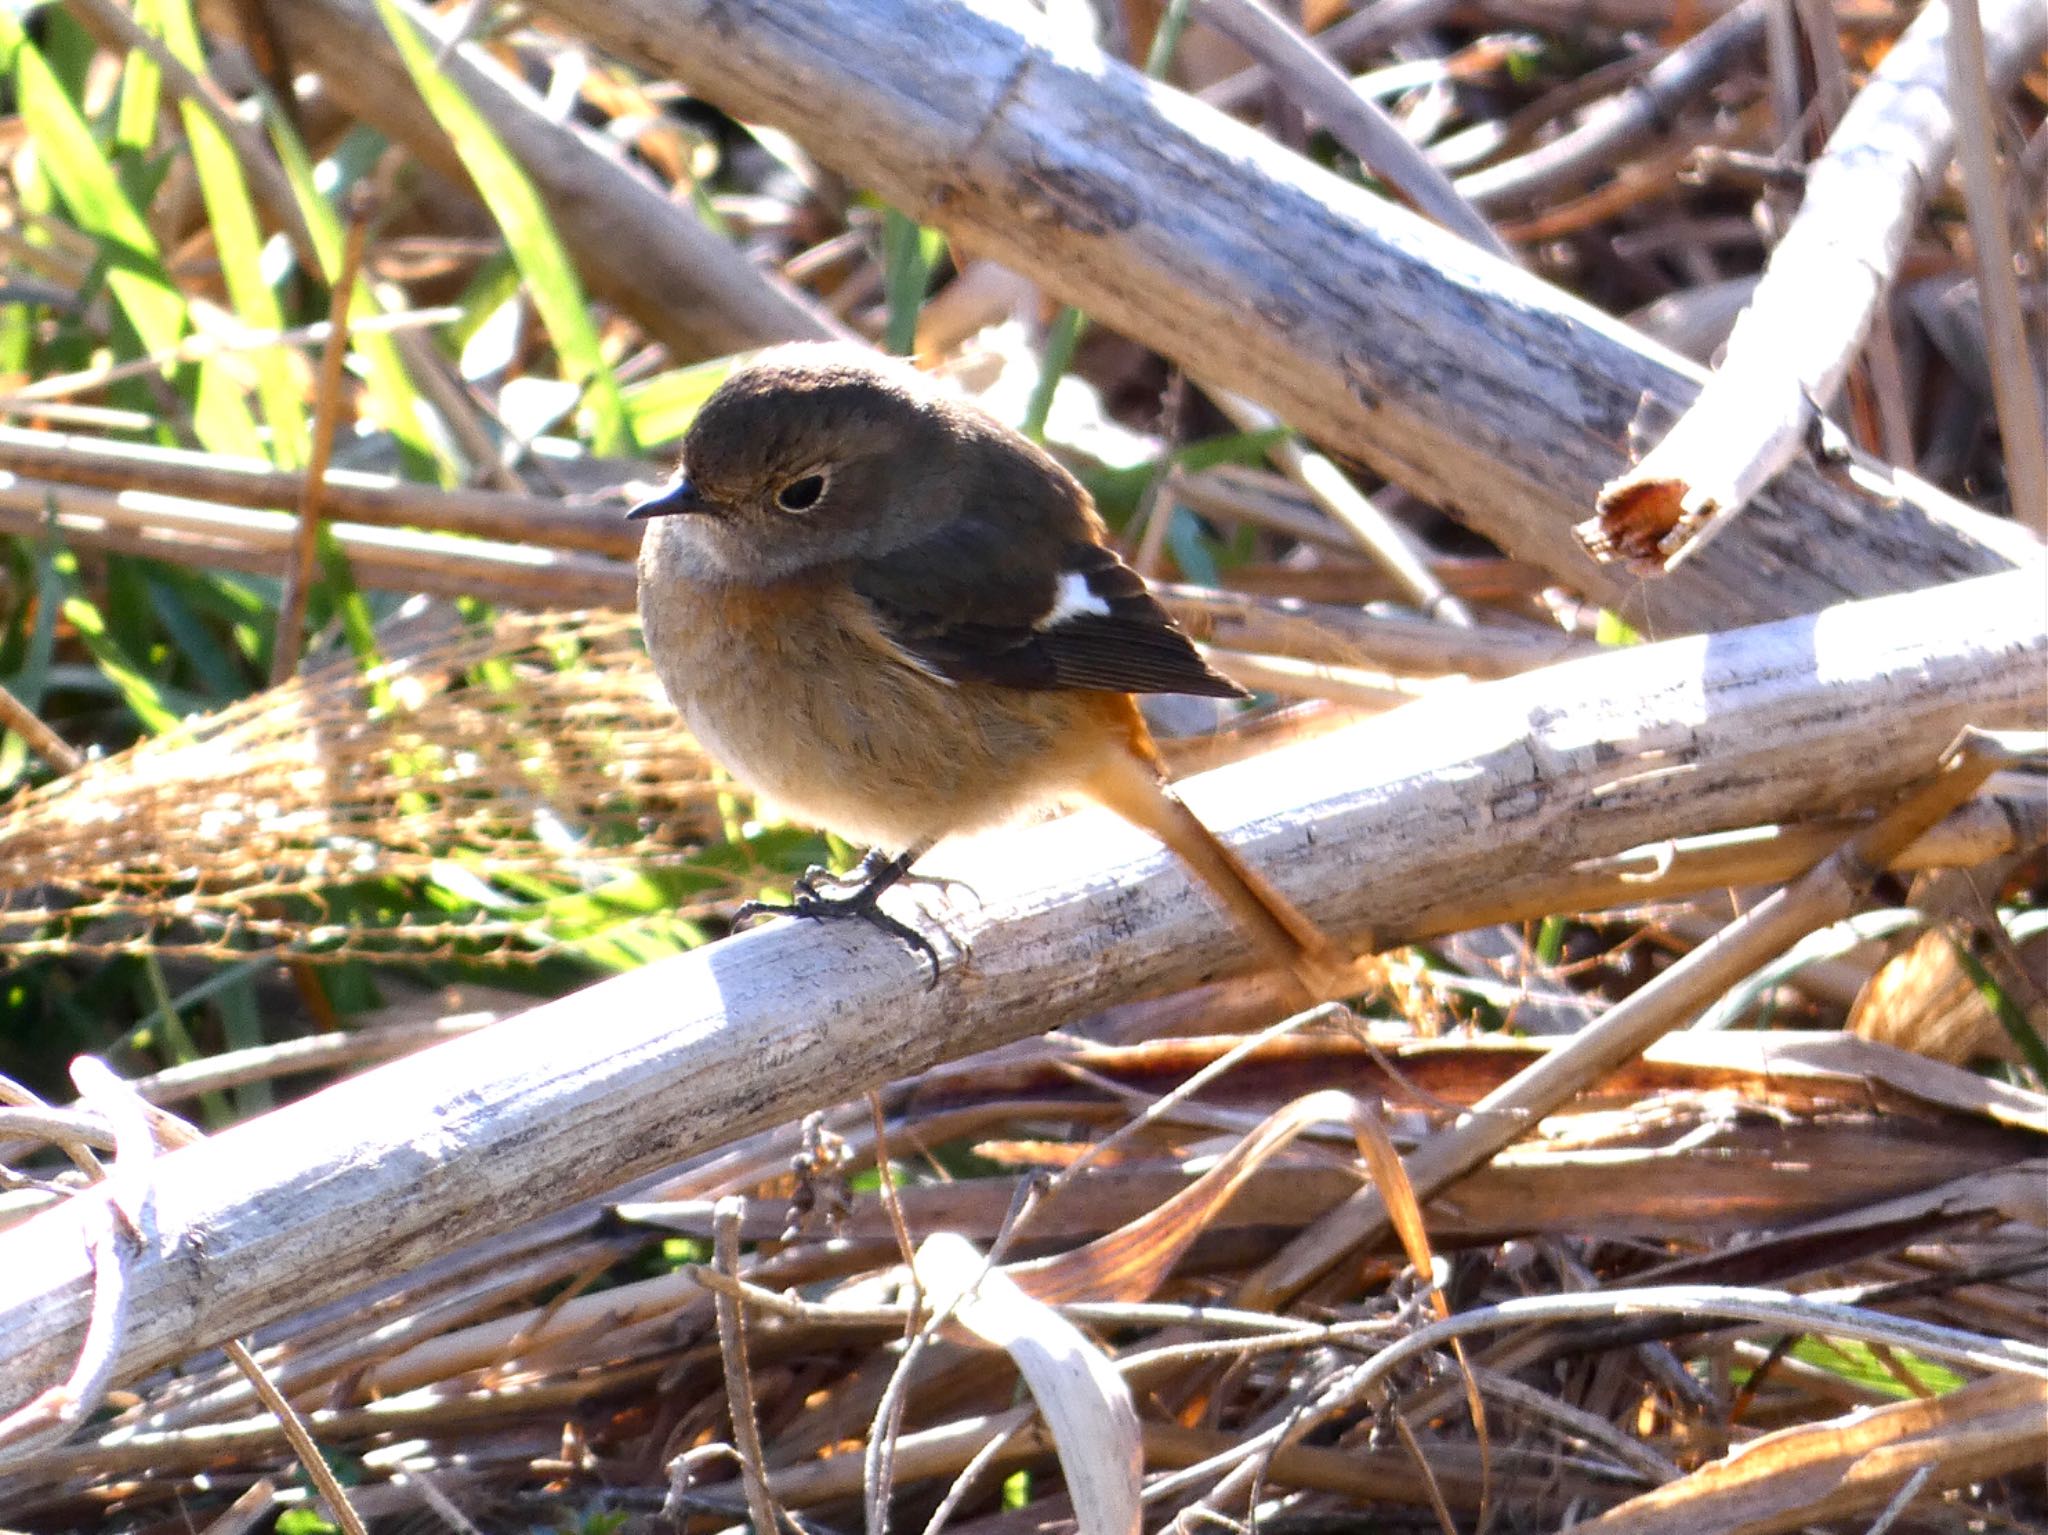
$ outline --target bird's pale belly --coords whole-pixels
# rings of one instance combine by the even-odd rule
[[[876,634],[862,602],[850,593],[804,582],[739,590],[673,582],[643,615],[661,681],[693,735],[730,773],[797,819],[826,828],[855,842],[896,851],[922,846],[944,835],[1000,822],[1084,780],[1090,765],[1074,759],[1099,748],[1104,736],[1094,716],[1106,708],[1131,707],[1122,695],[1028,692],[938,679],[893,654]]]

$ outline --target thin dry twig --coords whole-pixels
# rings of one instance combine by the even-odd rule
[[[1290,433],[1268,450],[1276,465],[1307,489],[1317,504],[1353,533],[1369,554],[1390,572],[1425,615],[1463,629],[1474,625],[1470,609],[1448,592],[1424,561],[1418,539],[1386,515],[1354,487],[1340,469],[1324,455],[1310,450]],[[1268,431],[1280,425],[1278,418],[1254,402],[1224,390],[1207,391],[1241,430],[1249,432]]]
[[[86,757],[66,742],[4,685],[0,685],[0,730],[10,730],[21,736],[28,747],[58,773],[69,773],[83,765]]]
[[[318,1491],[347,1535],[368,1535],[367,1527],[325,1458],[306,1421],[277,1388],[240,1339],[224,1340],[223,1351],[247,1380],[275,1419],[310,1481]]]
[[[638,544],[638,530],[618,516],[540,496],[412,484],[391,477],[330,468],[322,481],[321,504],[331,518],[378,527],[407,527],[632,559]],[[276,470],[266,463],[161,447],[0,426],[0,467],[24,479],[181,498],[255,509],[298,507],[308,492],[304,473]],[[375,323],[350,322],[352,334],[372,328]]]
[[[1357,90],[1324,53],[1257,0],[1199,0],[1200,14],[1266,65],[1271,74],[1370,170],[1428,217],[1503,260],[1514,259],[1508,247],[1459,192],[1447,176],[1415,148],[1375,102]]]
[[[1758,46],[1771,0],[1744,0],[1658,61],[1645,75],[1587,114],[1573,129],[1519,156],[1460,177],[1454,185],[1470,204],[1489,211],[1526,199],[1534,199],[1587,178],[1640,149],[1644,137],[1668,123],[1690,101],[1725,80],[1735,63]]]
[[[728,1411],[754,1529],[762,1535],[776,1535],[783,1522],[768,1490],[755,1391],[747,1356],[746,1323],[743,1302],[721,1288],[714,1300]],[[722,1275],[736,1280],[739,1270],[739,1205],[728,1198],[720,1201],[714,1213],[714,1262]]]
[[[1318,52],[1334,58],[1352,57],[1372,49],[1386,48],[1403,37],[1431,28],[1455,6],[1452,0],[1387,0],[1343,18],[1314,35],[1311,41]],[[1271,85],[1272,73],[1267,63],[1256,63],[1199,91],[1200,99],[1227,111],[1244,107]]]
[[[1404,616],[1370,613],[1351,606],[1254,595],[1170,582],[1154,584],[1154,593],[1193,639],[1235,651],[1286,655],[1302,660],[1371,668],[1407,676],[1457,674],[1483,678],[1511,675],[1555,662],[1597,654],[1600,646],[1565,633],[1491,625],[1468,628]]]
[[[343,371],[348,351],[349,315],[367,244],[371,212],[368,201],[358,200],[350,209],[343,253],[331,286],[328,336],[319,366],[310,454],[298,508],[293,548],[277,616],[270,673],[273,686],[295,673],[303,648],[306,611],[315,577],[322,526],[324,481],[341,415]]]

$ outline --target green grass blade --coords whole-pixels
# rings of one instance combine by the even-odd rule
[[[375,624],[368,603],[356,583],[347,557],[330,525],[323,521],[316,530],[316,555],[322,571],[325,594],[350,650],[365,669],[376,667],[381,660]],[[385,686],[380,684],[374,693],[381,706],[385,695]]]
[[[1144,70],[1147,76],[1156,80],[1163,79],[1171,66],[1188,19],[1190,0],[1170,0],[1158,22],[1149,48]]]
[[[192,403],[193,430],[207,451],[244,458],[264,459],[268,456],[264,436],[256,421],[241,383],[224,368],[214,364],[202,364],[197,371],[198,380]]]
[[[1048,332],[1040,374],[1028,403],[1021,431],[1035,441],[1042,441],[1058,383],[1067,371],[1087,322],[1085,315],[1075,307],[1065,307],[1059,312]]]
[[[391,335],[354,333],[351,339],[352,350],[363,360],[371,408],[381,426],[397,440],[409,471],[422,475],[433,473],[443,485],[456,484],[462,468],[425,424],[424,405]],[[331,284],[339,275],[346,234],[333,206],[318,185],[315,167],[302,142],[274,103],[265,102],[265,122],[305,222],[321,267],[320,280]],[[360,279],[349,301],[352,319],[384,312],[368,283]]]
[[[161,70],[153,58],[139,50],[131,50],[125,61],[114,130],[115,150],[147,155],[155,143],[162,91]],[[134,9],[137,23],[146,27],[154,27],[157,8],[156,0],[137,0]]]
[[[723,358],[657,374],[625,387],[620,393],[637,443],[645,450],[681,438],[705,402],[732,371],[734,359]]]
[[[156,241],[76,104],[43,54],[27,37],[17,16],[0,8],[0,54],[12,67],[21,117],[37,147],[39,161],[79,229],[99,240],[107,258],[107,286],[147,352],[162,352],[174,347],[185,329],[185,300],[167,278]]]
[[[434,63],[434,46],[394,0],[377,0],[377,8],[419,91],[452,143],[502,231],[562,362],[565,375],[581,387],[592,449],[607,456],[633,451],[630,429],[615,379],[602,354],[583,288],[533,185],[484,117]]]
[[[158,958],[154,953],[144,952],[142,969],[148,987],[144,1005],[154,1007],[163,1048],[161,1053],[175,1066],[189,1065],[204,1058],[173,1001]],[[226,1096],[217,1090],[199,1094],[201,1117],[209,1129],[224,1128],[234,1120],[234,1110]]]
[[[2048,1045],[2028,1022],[2024,1008],[2010,996],[1982,960],[1951,934],[1948,940],[1954,958],[1988,1009],[2012,1042],[2029,1069],[2037,1076],[2048,1076]]]
[[[182,661],[183,668],[218,705],[230,702],[260,686],[260,680],[232,653],[192,603],[189,594],[200,582],[192,573],[168,564],[152,564],[144,568],[145,598],[161,630]]]
[[[35,614],[26,641],[21,669],[10,679],[10,690],[32,711],[41,705],[54,652],[56,616],[65,595],[65,576],[59,565],[63,549],[57,529],[54,508],[50,508],[48,531],[38,550],[35,569]]]
[[[218,993],[214,1005],[219,1019],[223,1047],[229,1051],[253,1050],[267,1043],[254,977],[245,974]],[[233,1088],[233,1109],[226,1122],[231,1123],[263,1112],[275,1106],[276,1096],[274,1083],[260,1079]]]
[[[504,305],[518,298],[520,281],[517,265],[507,252],[499,252],[484,260],[456,302],[464,317],[441,332],[442,341],[452,355],[459,358],[472,340]]]
[[[240,157],[224,133],[193,103],[181,100],[179,107],[231,304],[244,323],[258,330],[283,330],[284,312],[262,270],[263,236]],[[285,469],[303,468],[309,457],[310,434],[304,405],[287,356],[280,348],[264,347],[253,353],[258,397],[271,434],[271,459]],[[175,57],[199,74],[204,72],[205,61],[190,0],[160,0],[159,8],[166,43]]]
[[[179,728],[179,718],[144,669],[116,643],[99,608],[81,593],[66,597],[62,609],[81,639],[99,672],[104,676],[147,730],[154,734],[163,735]]]
[[[891,353],[908,356],[914,350],[917,321],[930,284],[931,273],[944,250],[944,237],[936,231],[924,228],[893,207],[885,209],[883,230],[886,304],[888,316],[884,347]]]
[[[90,68],[98,50],[95,40],[64,6],[53,4],[37,7],[32,3],[25,5],[17,2],[9,7],[16,14],[34,15],[42,31],[36,43],[68,97],[74,101],[84,101]]]

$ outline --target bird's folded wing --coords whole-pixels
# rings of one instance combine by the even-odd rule
[[[871,605],[886,637],[916,664],[944,678],[1028,689],[1073,689],[1243,697],[1245,691],[1211,669],[1136,574],[1111,549],[1089,540],[1071,538],[1043,546],[1005,547],[988,524],[955,523],[908,549],[860,564],[853,573],[853,588]]]

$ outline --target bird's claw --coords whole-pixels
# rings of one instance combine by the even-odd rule
[[[980,897],[974,886],[968,881],[952,877],[910,871],[902,876],[902,883],[930,886],[948,894],[956,888],[964,890],[979,903]]]
[[[820,920],[859,920],[889,934],[929,962],[931,973],[929,985],[936,986],[941,971],[937,950],[922,933],[879,908],[879,895],[888,886],[866,878],[860,881],[830,875],[828,871],[815,866],[793,882],[791,902],[786,907],[750,900],[736,910],[732,923],[736,929],[763,915]],[[854,885],[850,893],[843,895],[825,895],[817,887],[826,877],[839,886]]]

